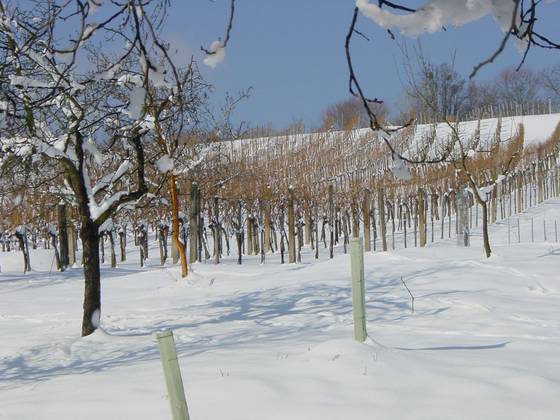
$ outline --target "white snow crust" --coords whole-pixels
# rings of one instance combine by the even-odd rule
[[[559,246],[554,237],[554,221],[560,220],[560,199],[553,199],[489,228],[494,254],[489,260],[483,256],[480,228],[473,228],[470,248],[458,248],[454,238],[437,241],[423,249],[403,248],[401,238],[397,238],[397,251],[365,253],[366,314],[369,338],[364,345],[353,341],[351,300],[350,259],[338,245],[333,261],[322,247],[319,261],[314,261],[312,251],[305,246],[302,265],[280,265],[279,255],[269,254],[263,266],[257,256],[245,257],[242,267],[237,265],[235,256],[226,257],[221,265],[195,264],[188,280],[181,280],[179,266],[160,267],[156,257],[140,269],[138,251],[129,243],[127,259],[118,270],[102,265],[102,327],[89,337],[80,338],[83,283],[80,265],[61,273],[51,271],[54,250],[30,250],[33,272],[23,275],[21,252],[0,252],[0,328],[3,338],[0,348],[0,419],[165,419],[171,416],[155,335],[160,330],[173,329],[191,419],[216,419],[369,420],[373,418],[404,419],[509,419],[554,420],[560,409],[560,365],[557,361],[560,342],[560,287],[558,283]],[[416,298],[414,314],[401,275]],[[157,243],[150,233],[151,252],[157,256]],[[530,241],[531,219],[535,228],[535,243]],[[543,220],[548,228],[548,241],[543,238]],[[512,245],[506,245],[509,225]],[[522,238],[518,244],[517,223]]]

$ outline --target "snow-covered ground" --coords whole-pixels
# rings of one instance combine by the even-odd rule
[[[135,251],[118,269],[103,268],[103,301],[101,329],[89,337],[79,338],[83,284],[81,269],[74,268],[62,274],[52,270],[52,253],[41,249],[31,254],[32,272],[23,276],[21,253],[0,253],[0,419],[171,419],[155,335],[158,330],[174,330],[191,418],[239,420],[298,419],[557,419],[560,411],[560,277],[560,244],[555,242],[554,219],[560,220],[560,200],[550,200],[522,215],[522,243],[517,243],[517,221],[509,223],[511,245],[507,246],[507,222],[491,226],[494,257],[484,259],[479,231],[475,231],[471,248],[457,248],[454,238],[436,242],[425,248],[365,254],[368,343],[353,342],[349,257],[338,247],[334,260],[328,260],[325,249],[316,263],[307,249],[301,265],[280,265],[278,256],[269,256],[262,266],[256,257],[246,258],[242,267],[226,257],[221,265],[197,264],[189,281],[178,280],[178,267],[159,267],[155,248],[148,267],[140,270]],[[535,243],[528,242],[531,215],[535,216]],[[416,298],[414,314],[401,275]],[[542,221],[546,213],[549,242],[543,242]]]
[[[542,143],[550,137],[560,122],[560,113],[549,113],[551,114],[524,115],[496,118],[487,118],[479,120],[461,121],[456,128],[462,139],[469,140],[478,128],[480,138],[483,144],[494,139],[499,121],[500,127],[500,137],[503,142],[516,136],[520,123],[524,128],[524,146]],[[315,143],[321,142],[332,143],[340,142],[344,136],[348,136],[348,132],[342,131],[336,131],[325,133],[315,133],[284,135],[246,139],[241,139],[218,143],[212,143],[200,151],[201,155],[225,153],[232,155],[240,152],[250,146],[253,151],[276,150],[283,149],[287,147],[292,150],[296,150],[310,142]],[[413,133],[408,142],[413,150],[416,145],[421,148],[432,132],[435,132],[436,143],[447,144],[452,131],[447,123],[442,122],[437,124],[418,124],[413,127]],[[376,138],[370,128],[360,128],[352,131],[352,140],[358,143],[365,138]],[[397,137],[403,133],[398,132]]]

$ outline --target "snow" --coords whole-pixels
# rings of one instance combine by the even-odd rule
[[[89,337],[79,338],[83,291],[82,270],[74,267],[61,274],[52,270],[53,250],[30,250],[33,272],[23,275],[21,252],[0,253],[0,327],[3,337],[0,349],[0,419],[163,419],[171,417],[155,335],[166,328],[174,332],[191,419],[337,420],[347,418],[366,420],[379,417],[394,419],[556,419],[560,408],[560,365],[557,360],[560,325],[558,272],[559,246],[554,240],[554,220],[560,219],[560,200],[554,199],[511,219],[512,227],[520,220],[522,241],[517,243],[517,228],[511,230],[513,244],[508,247],[506,221],[489,227],[495,256],[484,259],[480,230],[473,229],[472,248],[456,248],[454,238],[430,244],[427,248],[365,254],[366,304],[369,339],[364,345],[353,341],[349,258],[338,246],[332,261],[322,247],[320,261],[314,262],[311,251],[305,247],[302,264],[280,265],[278,255],[267,255],[267,263],[260,265],[258,256],[246,257],[240,267],[231,256],[220,265],[196,263],[188,280],[181,280],[179,266],[158,266],[154,257],[145,269],[139,268],[137,251],[129,243],[129,254],[118,270],[102,265],[103,304],[99,330]],[[531,218],[539,228],[546,216],[550,242],[544,241],[537,227],[535,244],[528,242]],[[410,297],[400,280],[401,275],[415,297],[415,312],[410,311]],[[152,253],[158,246],[151,236]]]
[[[100,309],[96,309],[93,313],[91,317],[91,321],[94,327],[97,328],[100,326]]]
[[[135,74],[126,73],[119,77],[117,81],[118,85],[124,85],[128,83],[139,87],[143,85],[143,80],[141,75]]]
[[[48,233],[53,236],[57,236],[58,234],[56,227],[52,224],[49,223],[47,226]]]
[[[551,136],[555,129],[560,123],[560,114],[557,113],[542,115],[534,115],[516,116],[499,118],[490,118],[481,120],[463,121],[458,124],[457,128],[461,141],[465,144],[470,140],[479,127],[481,144],[484,145],[492,141],[500,121],[500,137],[502,141],[510,140],[518,133],[519,125],[522,124],[524,129],[524,146],[543,143]],[[413,137],[409,143],[413,151],[417,147],[421,149],[434,130],[435,132],[435,144],[443,145],[447,143],[452,131],[447,123],[439,123],[437,124],[424,124],[415,126]],[[440,152],[438,147],[432,147],[430,156],[434,158],[438,156]],[[470,150],[466,153],[470,157],[474,156],[474,152]]]
[[[164,174],[170,172],[174,170],[174,160],[169,155],[165,154],[164,153],[155,163],[155,164],[159,172],[164,173]]]
[[[102,5],[102,0],[89,0],[87,1],[90,9],[90,13],[95,13],[93,12],[97,11],[98,7]]]
[[[118,201],[123,196],[128,193],[125,191],[120,191],[115,193],[108,198],[104,200],[98,205],[93,197],[90,194],[90,199],[88,204],[90,212],[91,219],[95,221],[114,203]]]
[[[82,143],[83,144],[83,148],[92,155],[95,161],[98,165],[102,165],[105,160],[105,157],[101,151],[98,148],[93,138],[90,137],[86,142]]]
[[[138,120],[142,116],[146,94],[145,88],[141,86],[134,86],[130,93],[130,99],[128,107],[126,113],[134,120]]]
[[[173,86],[165,80],[165,74],[166,74],[165,70],[162,65],[161,68],[157,68],[156,70],[151,70],[150,73],[150,80],[153,84],[155,87],[168,88],[172,88]]]
[[[110,80],[114,78],[115,74],[119,71],[121,67],[121,63],[116,63],[118,64],[111,65],[106,71],[99,73],[95,75],[95,80]],[[121,84],[125,82],[120,79],[119,80],[120,85]]]
[[[20,87],[24,89],[33,88],[47,88],[55,86],[53,83],[45,82],[27,77],[10,74],[8,77],[12,86]]]
[[[487,201],[489,197],[489,194],[494,190],[495,184],[492,184],[479,188],[478,193],[479,191],[479,196],[481,197],[483,201]]]
[[[114,224],[112,218],[109,218],[99,226],[99,232],[110,232],[114,230]]]
[[[207,65],[212,68],[215,68],[219,64],[225,59],[225,49],[222,42],[216,39],[211,45],[209,51],[213,54],[207,54],[203,61]]]
[[[211,144],[205,151],[209,152],[236,154],[250,146],[255,152],[262,151],[272,151],[287,146],[291,150],[295,150],[308,144],[321,142],[326,144],[338,142],[349,133],[342,131],[311,133],[236,140]],[[516,116],[500,118],[501,124],[500,136],[503,141],[515,137],[520,124],[524,125],[524,145],[537,144],[544,142],[551,136],[560,121],[560,113],[550,113],[552,114]],[[435,124],[420,124],[413,127],[412,138],[407,141],[410,149],[415,150],[416,144],[421,149],[425,143],[426,138],[435,130],[436,138],[435,145],[442,145],[448,143],[451,130],[446,122]],[[462,140],[470,140],[478,128],[480,129],[480,136],[482,144],[491,140],[495,134],[499,118],[480,119],[480,128],[478,120],[463,121],[458,124],[457,129]],[[356,143],[356,148],[359,152],[363,139],[374,142],[381,139],[379,133],[374,133],[368,128],[352,130],[349,135],[352,141]],[[430,157],[434,158],[441,157],[439,147],[431,148]],[[220,150],[210,150],[210,146],[220,148]],[[396,136],[402,135],[402,132],[397,132]],[[398,128],[392,126],[388,128]],[[268,152],[264,154],[268,156]]]
[[[406,161],[405,161],[396,155],[393,156],[394,162],[393,168],[391,170],[393,174],[397,179],[406,181],[411,179],[412,177]]]
[[[85,40],[92,36],[94,32],[98,29],[99,25],[96,23],[92,23],[94,24],[87,24],[83,31],[82,40]]]
[[[92,195],[89,200],[94,201],[92,196],[96,194],[100,191],[108,187],[111,188],[114,182],[118,181],[123,176],[131,169],[132,165],[129,159],[125,159],[119,166],[116,172],[108,174],[101,178],[92,188]]]
[[[380,26],[387,29],[398,28],[404,36],[417,36],[423,33],[431,33],[438,32],[449,26],[460,26],[464,25],[488,15],[492,16],[502,31],[507,31],[511,24],[512,20],[515,2],[511,0],[427,0],[413,13],[395,13],[388,8],[383,9],[367,0],[357,0],[356,5],[364,15]]]

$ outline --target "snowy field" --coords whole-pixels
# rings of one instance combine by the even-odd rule
[[[386,253],[367,253],[365,259],[367,320],[370,339],[363,345],[353,341],[349,259],[338,246],[334,260],[328,260],[326,249],[316,263],[307,249],[301,265],[280,265],[278,256],[268,256],[264,266],[254,256],[238,266],[232,256],[220,265],[196,264],[189,281],[179,280],[179,267],[160,267],[155,247],[147,268],[139,269],[137,252],[129,252],[130,261],[114,270],[105,265],[102,272],[103,298],[101,329],[87,338],[79,338],[83,289],[82,270],[75,268],[61,274],[53,270],[51,251],[34,251],[31,256],[32,272],[23,276],[21,253],[0,253],[0,332],[0,419],[171,419],[155,335],[159,330],[174,330],[192,420],[215,419],[234,420],[303,419],[557,419],[560,411],[560,244],[555,242],[554,222],[548,222],[548,243],[535,225],[535,242],[531,244],[528,222],[521,225],[523,241],[517,243],[517,222],[510,222],[511,245],[507,246],[507,223],[502,222],[490,228],[494,256],[487,260],[483,255],[480,231],[475,231],[471,248],[457,248],[454,238],[433,243],[424,249],[401,249]],[[550,200],[524,214],[524,220],[560,219],[560,200]],[[416,298],[414,314],[401,275]]]

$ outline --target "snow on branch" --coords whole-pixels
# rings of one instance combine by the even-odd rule
[[[422,6],[412,13],[402,14],[383,9],[367,0],[357,0],[356,5],[364,15],[380,26],[386,29],[397,28],[404,36],[417,36],[423,33],[432,33],[440,31],[449,26],[461,26],[481,18],[487,15],[492,15],[502,30],[507,32],[511,23],[511,19],[515,6],[515,1],[509,0],[427,0]]]
[[[216,40],[211,44],[209,50],[201,46],[201,50],[207,55],[202,62],[212,68],[214,68],[224,60],[225,56],[225,49],[230,39],[230,35],[233,25],[233,20],[235,12],[235,0],[230,0],[230,11],[226,28],[225,36],[223,41],[220,39]]]

